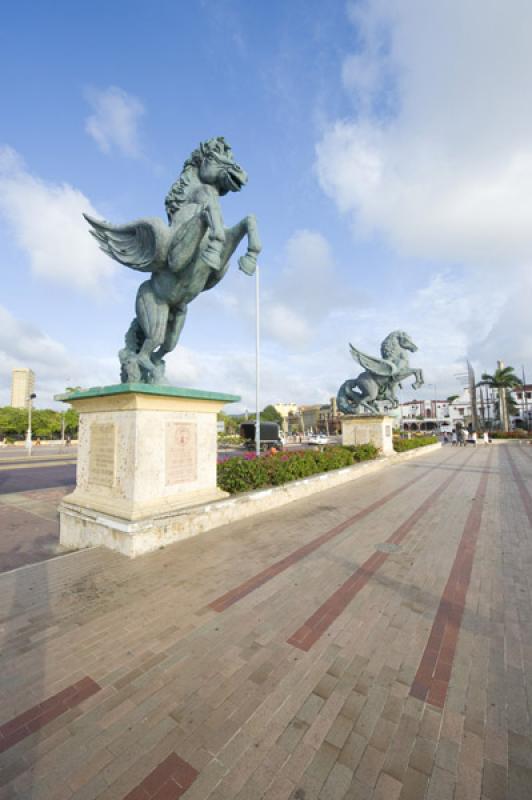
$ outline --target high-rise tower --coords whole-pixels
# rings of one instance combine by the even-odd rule
[[[11,406],[17,408],[27,408],[30,394],[34,393],[35,379],[35,374],[30,368],[13,368],[12,373]]]

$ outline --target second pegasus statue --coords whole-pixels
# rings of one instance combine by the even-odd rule
[[[119,353],[122,383],[166,383],[164,356],[175,348],[184,324],[189,303],[203,291],[213,288],[226,274],[231,256],[244,236],[248,237],[247,253],[239,258],[239,267],[247,276],[255,273],[257,256],[261,250],[255,217],[247,216],[231,228],[225,228],[220,206],[220,197],[231,191],[239,191],[247,182],[247,174],[235,161],[231,148],[222,136],[201,143],[185,162],[181,174],[169,191],[165,201],[168,225],[158,218],[144,218],[125,225],[115,225],[84,215],[91,227],[90,231],[106,254],[129,268],[152,274],[138,289],[136,300],[136,314],[126,334],[124,347]]]
[[[380,413],[378,401],[383,401],[395,408],[400,404],[395,390],[408,376],[414,376],[415,380],[411,387],[418,390],[424,383],[423,370],[409,366],[408,352],[416,352],[418,348],[405,331],[395,330],[390,333],[381,344],[381,358],[369,356],[350,344],[351,355],[365,370],[354,379],[350,379],[344,382],[337,393],[338,410],[345,414],[358,414],[362,412],[376,415]]]

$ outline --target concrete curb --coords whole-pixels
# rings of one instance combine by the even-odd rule
[[[441,448],[441,444],[437,443],[392,456],[384,457],[292,482],[279,487],[271,487],[233,496],[217,501],[160,514],[135,522],[127,523],[123,520],[63,501],[61,508],[62,521],[61,544],[71,549],[93,546],[104,546],[132,558],[218,527],[278,508],[286,504],[377,472],[384,468],[416,458]]]

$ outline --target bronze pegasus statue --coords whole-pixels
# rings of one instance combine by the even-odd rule
[[[165,201],[168,225],[158,218],[145,218],[123,225],[116,225],[84,215],[101,249],[108,255],[125,266],[151,275],[138,289],[135,308],[136,314],[125,337],[125,346],[119,353],[122,383],[165,383],[165,355],[175,349],[184,324],[189,303],[201,293],[214,287],[227,273],[230,258],[245,235],[248,239],[247,253],[239,258],[239,267],[247,275],[254,274],[261,247],[255,217],[250,214],[231,228],[224,227],[219,198],[230,192],[238,192],[247,182],[247,174],[235,161],[231,148],[222,136],[201,143],[185,162],[181,174],[169,191]]]
[[[347,414],[359,414],[361,409],[372,414],[380,414],[377,401],[387,401],[396,409],[399,403],[395,391],[396,386],[401,387],[401,381],[413,374],[415,381],[412,385],[415,390],[424,384],[423,373],[421,369],[409,367],[408,352],[416,352],[418,348],[406,332],[397,330],[390,333],[381,344],[381,358],[376,358],[365,354],[350,344],[351,354],[365,370],[355,379],[344,381],[337,394],[337,406],[340,411]]]

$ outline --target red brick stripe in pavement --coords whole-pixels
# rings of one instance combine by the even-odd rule
[[[183,795],[196,779],[198,772],[194,768],[175,753],[171,753],[168,757],[157,766],[137,787],[127,794],[124,800],[176,800]]]
[[[480,479],[477,490],[467,517],[448,580],[443,593],[423,655],[410,691],[411,695],[441,709],[444,705],[450,679],[475,555],[476,546],[481,524],[482,512],[489,477],[488,472],[492,456],[490,451],[487,465]]]
[[[385,562],[390,554],[378,551],[368,558],[317,610],[286,642],[304,651],[308,651],[345,609],[353,599],[364,587]],[[471,459],[471,455],[437,488],[422,503],[391,535],[386,541],[387,544],[399,544],[434,503]]]
[[[504,449],[511,468],[512,474],[518,489],[525,512],[531,525],[532,525],[532,498],[523,479],[516,466],[513,458],[510,452],[510,447],[506,446]],[[530,457],[528,453],[526,453],[527,457]]]
[[[447,459],[436,467],[431,467],[404,484],[358,512],[338,525],[322,534],[302,547],[297,549],[284,558],[276,562],[231,590],[211,602],[208,607],[218,612],[222,612],[273,578],[310,554],[354,524],[382,506],[395,497],[415,484],[429,473],[445,464]]]
[[[0,726],[0,753],[5,751],[21,740],[32,734],[57,717],[80,703],[100,690],[102,688],[93,680],[87,676],[82,679],[5,723]]]

